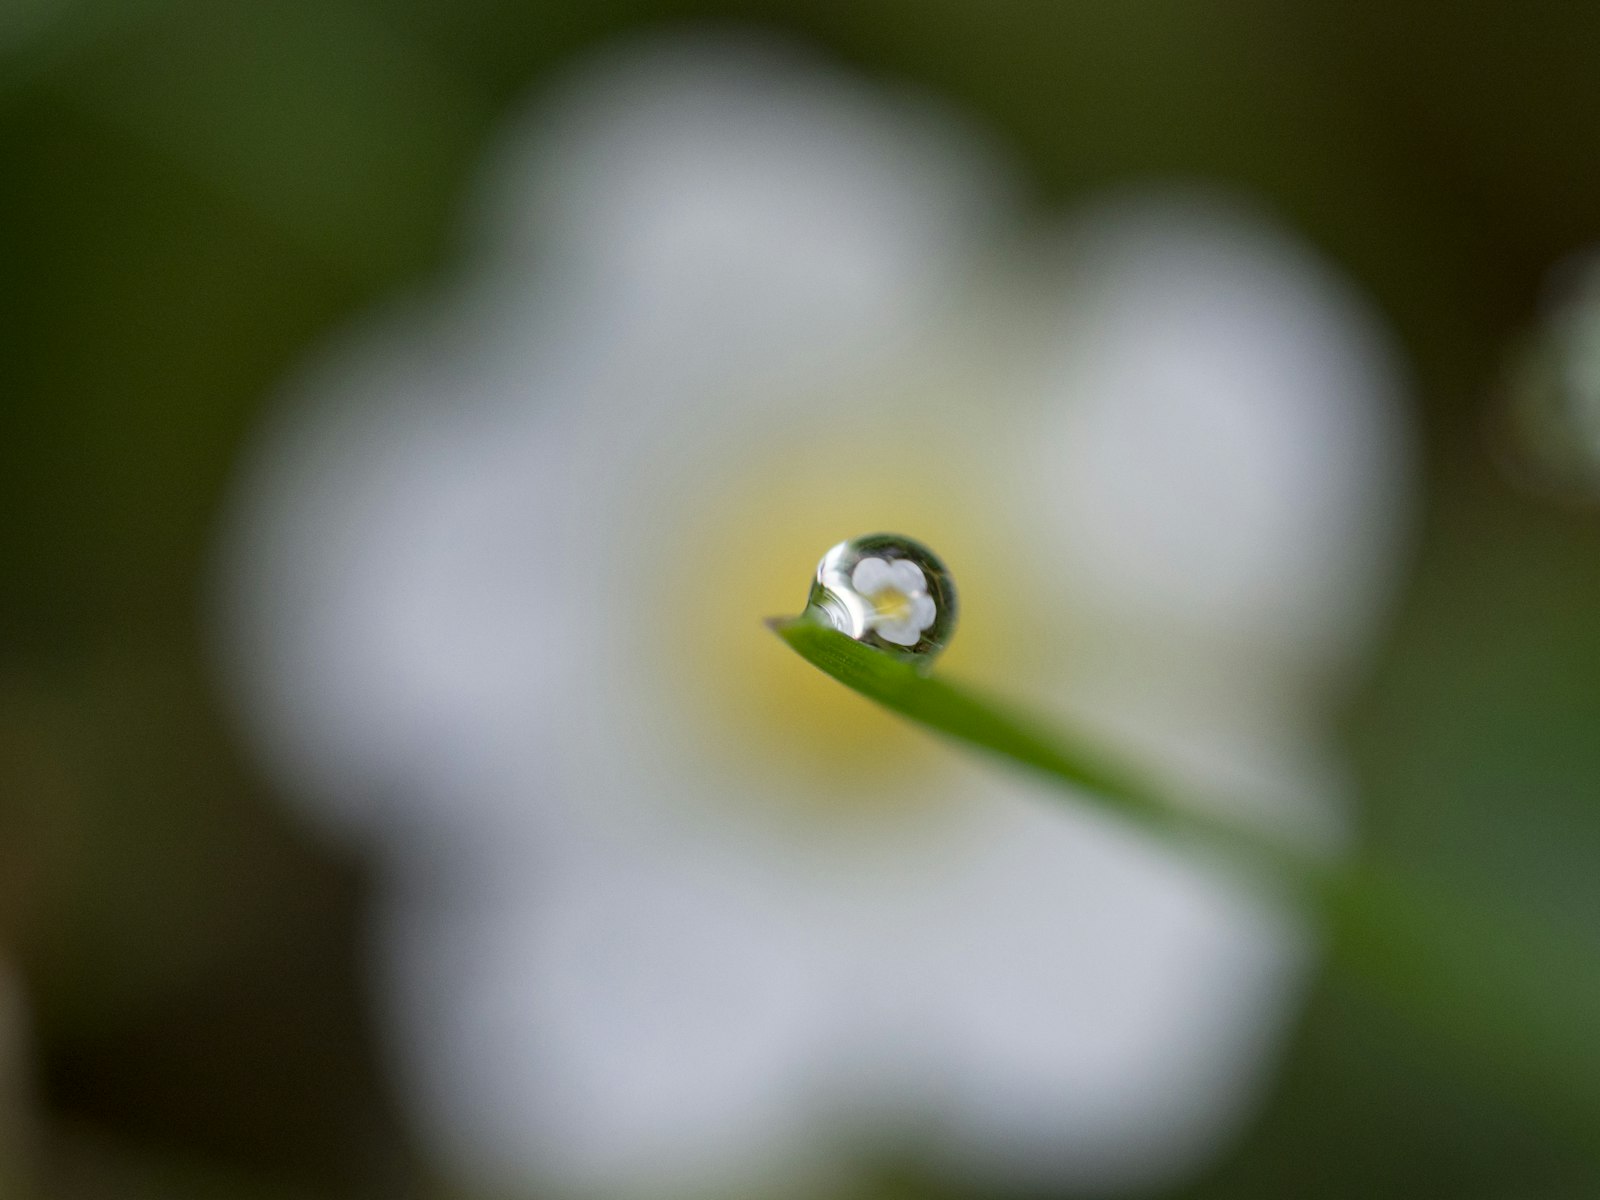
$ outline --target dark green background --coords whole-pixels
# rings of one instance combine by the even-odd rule
[[[1600,6],[1571,3],[1093,0],[523,3],[506,0],[0,0],[0,951],[22,966],[35,1025],[34,1100],[25,1167],[44,1195],[68,1197],[398,1197],[442,1194],[414,1155],[378,1067],[359,990],[364,873],[298,833],[229,739],[209,681],[197,621],[212,523],[234,456],[273,381],[321,336],[377,298],[449,268],[457,209],[476,156],[505,109],[592,45],[694,22],[751,22],[788,32],[855,67],[942,95],[984,122],[1022,163],[1041,216],[1104,184],[1195,176],[1252,191],[1352,273],[1393,321],[1415,372],[1427,494],[1421,540],[1379,665],[1345,722],[1366,792],[1366,829],[1391,857],[1540,913],[1587,944],[1600,943],[1600,534],[1593,511],[1519,492],[1496,470],[1486,430],[1509,346],[1533,319],[1545,271],[1600,237]],[[1328,982],[1313,996],[1270,1104],[1242,1144],[1182,1196],[1542,1198],[1600,1195],[1600,1170],[1470,1058],[1447,1057],[1362,995]],[[939,1195],[936,1185],[885,1163],[883,1196]]]

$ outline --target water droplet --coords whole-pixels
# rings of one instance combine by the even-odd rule
[[[818,564],[806,611],[852,638],[907,659],[929,662],[948,645],[957,621],[956,590],[945,566],[933,552],[913,539],[891,534],[873,534],[839,543],[827,552]]]

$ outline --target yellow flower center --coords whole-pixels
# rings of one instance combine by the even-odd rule
[[[805,663],[765,628],[762,618],[801,611],[820,555],[843,538],[878,531],[902,532],[926,540],[951,569],[969,625],[959,630],[941,665],[960,673],[963,661],[983,661],[992,670],[1006,670],[1008,612],[1014,591],[1004,579],[1005,552],[971,492],[940,489],[936,481],[972,479],[971,469],[941,469],[924,454],[897,462],[893,451],[875,455],[871,470],[822,445],[799,448],[784,460],[740,463],[738,475],[704,480],[693,509],[671,519],[682,528],[661,541],[661,574],[672,610],[661,615],[670,634],[653,645],[659,661],[650,674],[672,690],[663,702],[715,779],[742,779],[740,806],[772,804],[770,793],[804,794],[803,808],[813,815],[877,813],[924,802],[937,760],[951,753]],[[912,614],[913,596],[890,586],[870,596],[875,613],[884,620],[904,620]]]
[[[889,587],[878,591],[869,597],[876,617],[883,621],[902,622],[907,620],[911,617],[912,605],[911,598],[905,593],[897,588]]]

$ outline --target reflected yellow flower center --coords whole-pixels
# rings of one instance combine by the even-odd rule
[[[876,617],[885,621],[901,622],[909,619],[912,611],[911,597],[893,587],[880,590],[869,597]]]

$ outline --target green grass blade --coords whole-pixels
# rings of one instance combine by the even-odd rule
[[[769,621],[774,631],[809,662],[854,691],[925,728],[1069,786],[1078,800],[1130,821],[1168,841],[1187,842],[1218,851],[1258,876],[1303,888],[1321,885],[1322,870],[1312,857],[1244,825],[1232,823],[1202,809],[1180,804],[1088,739],[1063,732],[951,682],[921,672],[909,662],[859,642],[808,617]]]
[[[768,623],[805,660],[867,698],[927,729],[1067,786],[1071,798],[1121,817],[1171,843],[1196,845],[1214,859],[1216,850],[1254,877],[1289,886],[1276,892],[1301,902],[1322,928],[1332,966],[1518,1106],[1544,1115],[1549,1125],[1600,1157],[1600,958],[1579,942],[1497,906],[1474,902],[1369,862],[1323,863],[1239,825],[1174,802],[1095,744],[923,672],[911,664],[803,616]]]

